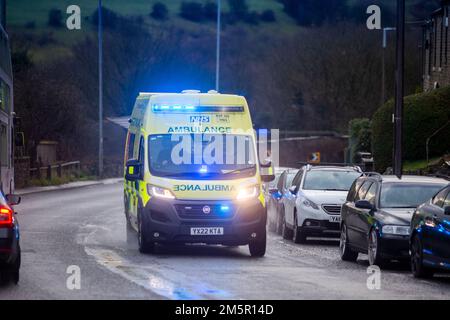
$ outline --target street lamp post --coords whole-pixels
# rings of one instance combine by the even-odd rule
[[[403,173],[403,162],[402,158],[403,152],[403,118],[404,96],[404,61],[405,39],[405,0],[397,0],[397,37],[396,60],[396,98],[394,120],[394,130],[395,134],[394,143],[394,174],[399,178],[401,178]]]
[[[382,88],[381,93],[382,91],[381,98],[381,104],[379,105],[383,105],[386,101],[386,68],[385,64],[386,56],[385,58],[386,53],[387,43],[387,33],[391,31],[395,31],[396,29],[397,28],[390,27],[387,27],[383,28],[383,33],[382,54]]]
[[[102,27],[103,29],[102,12],[102,0],[98,0],[98,37],[99,55],[98,60],[99,58],[99,71],[98,69],[99,75],[99,142],[98,165],[98,175],[100,179],[103,175],[103,115],[103,32]]]
[[[219,92],[220,88],[220,62],[221,32],[221,0],[218,0],[217,11],[217,35],[216,56],[216,91]]]

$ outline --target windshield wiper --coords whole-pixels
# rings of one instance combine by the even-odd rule
[[[239,173],[250,170],[253,170],[257,167],[255,166],[250,166],[252,167],[247,167],[239,169],[232,170],[232,171],[225,172],[222,174],[227,175]]]

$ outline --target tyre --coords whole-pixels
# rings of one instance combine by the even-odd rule
[[[432,269],[425,267],[423,263],[423,250],[422,243],[419,237],[415,235],[412,241],[411,248],[411,269],[414,277],[419,278],[431,278],[434,274]]]
[[[249,243],[249,247],[250,255],[253,257],[262,257],[265,255],[266,251],[266,247],[267,241],[266,237],[266,233],[264,230],[262,238],[251,242]]]
[[[340,256],[343,261],[350,261],[354,262],[357,260],[358,256],[358,252],[352,250],[349,245],[348,235],[347,228],[345,224],[342,224],[341,230],[340,241],[339,249],[340,253]]]
[[[277,211],[277,219],[276,228],[276,232],[278,235],[282,235],[283,220],[284,214],[284,208],[279,214]]]
[[[144,254],[153,253],[155,248],[155,243],[149,240],[148,230],[147,225],[146,218],[144,214],[139,214],[138,223],[138,239],[139,251]]]
[[[380,268],[384,266],[386,264],[386,260],[384,260],[381,256],[380,248],[379,243],[379,238],[378,234],[375,229],[372,229],[369,234],[368,245],[368,255],[369,265],[375,265],[380,267]]]
[[[288,240],[292,240],[293,234],[291,228],[290,230],[286,223],[285,217],[283,214],[283,217],[281,229],[281,234],[283,238],[283,239]]]
[[[297,215],[296,213],[294,216],[294,222],[293,239],[294,243],[299,244],[306,243],[307,239],[306,235],[303,231],[302,233],[301,227],[298,226],[298,222]]]
[[[18,255],[10,271],[10,278],[12,282],[16,285],[19,283],[20,277],[21,256],[21,250],[19,246],[18,251]]]

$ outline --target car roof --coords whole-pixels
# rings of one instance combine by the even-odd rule
[[[443,178],[426,176],[408,175],[403,175],[401,179],[394,175],[380,175],[381,178],[383,183],[420,183],[441,184],[450,184],[450,181],[447,180]]]

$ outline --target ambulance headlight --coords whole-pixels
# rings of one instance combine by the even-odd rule
[[[151,185],[147,185],[148,194],[157,198],[171,199],[175,199],[175,196],[171,190],[155,186]]]
[[[253,198],[257,198],[259,196],[260,190],[259,186],[253,186],[249,187],[244,187],[240,189],[239,190],[237,197],[237,200],[244,200]]]

